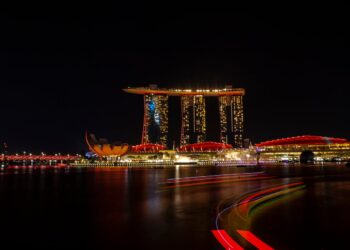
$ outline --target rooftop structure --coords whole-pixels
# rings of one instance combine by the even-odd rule
[[[165,150],[166,148],[165,146],[158,144],[142,144],[138,145],[132,146],[131,151],[132,153],[136,153],[153,152],[159,152],[161,150]]]
[[[350,159],[350,142],[343,138],[338,138],[319,136],[305,135],[303,136],[299,136],[279,139],[263,142],[256,145],[257,152],[259,152],[261,161],[302,161],[306,154],[308,161],[344,161]]]
[[[154,86],[155,87],[128,88],[124,89],[125,92],[133,94],[146,95],[152,94],[156,95],[179,96],[189,95],[192,96],[198,95],[207,96],[244,96],[246,91],[242,88],[236,88],[228,87],[221,89],[168,89],[158,88]]]
[[[227,144],[223,143],[211,142],[205,142],[201,143],[191,144],[180,147],[179,151],[182,152],[215,152],[226,149],[232,149],[232,145]]]
[[[294,137],[284,138],[273,140],[263,142],[256,145],[258,147],[281,146],[284,145],[324,145],[340,143],[347,143],[349,142],[345,139],[341,138],[325,137],[321,136],[303,135],[304,136],[298,136]]]

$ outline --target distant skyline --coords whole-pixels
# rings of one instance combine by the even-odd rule
[[[0,18],[2,37],[0,44],[1,119],[0,142],[6,141],[10,151],[57,152],[79,152],[86,148],[84,140],[85,130],[110,140],[136,144],[141,142],[143,102],[141,97],[124,93],[121,89],[130,86],[145,86],[156,83],[159,87],[177,87],[210,88],[228,85],[246,89],[245,104],[245,135],[255,143],[266,140],[306,134],[350,138],[347,109],[349,105],[350,51],[348,29],[349,17],[345,11],[324,13],[280,13],[255,15],[251,13],[192,13],[151,15],[147,12],[109,15],[45,15],[39,16],[3,14]],[[169,117],[171,126],[179,126],[175,100],[170,100],[170,109],[174,109],[174,116]],[[216,119],[212,116],[208,121],[208,130],[212,129]],[[208,110],[215,109],[215,101],[209,100]],[[216,138],[216,131],[212,130],[212,141]],[[178,140],[177,135],[171,134],[170,138]]]

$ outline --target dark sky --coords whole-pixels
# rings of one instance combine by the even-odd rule
[[[151,14],[147,12],[103,14],[58,14],[32,15],[0,14],[1,28],[0,55],[1,111],[0,140],[8,143],[11,151],[31,150],[35,152],[46,151],[78,152],[85,148],[84,133],[86,129],[102,137],[135,144],[140,142],[143,111],[141,96],[132,96],[121,91],[123,87],[156,84],[160,87],[219,87],[228,84],[246,89],[245,106],[245,136],[256,142],[276,138],[307,134],[350,138],[349,123],[349,93],[350,67],[349,18],[346,11],[339,11],[299,13],[287,12],[253,14],[249,12],[223,13],[201,13]],[[172,100],[171,139],[177,139],[179,132],[177,100]],[[210,120],[211,139],[215,140],[215,113]],[[208,111],[216,111],[215,100],[208,100]]]

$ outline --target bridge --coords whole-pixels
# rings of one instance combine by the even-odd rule
[[[63,161],[67,162],[68,161],[73,161],[78,160],[82,157],[79,155],[69,155],[71,154],[63,155],[45,155],[47,154],[33,155],[29,154],[27,155],[23,154],[7,155],[4,154],[0,155],[0,161]]]

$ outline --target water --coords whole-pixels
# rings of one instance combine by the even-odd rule
[[[245,168],[229,167],[183,167],[159,169],[95,168],[30,169],[26,168],[11,169],[0,172],[0,183],[1,245],[14,248],[33,247],[37,249],[200,249],[223,249],[211,232],[216,226],[216,220],[220,211],[238,202],[245,194],[250,195],[257,191],[292,183],[303,182],[303,186],[298,190],[260,204],[253,208],[246,221],[241,220],[242,215],[230,208],[219,217],[218,228],[224,230],[243,247],[254,250],[253,246],[237,234],[237,229],[249,230],[266,243],[277,249],[346,249],[348,226],[350,222],[350,169],[339,165],[330,166],[250,167]],[[228,175],[247,172],[260,172],[250,175]],[[172,178],[196,177],[198,178],[173,180]],[[222,175],[209,178],[203,176]]]

